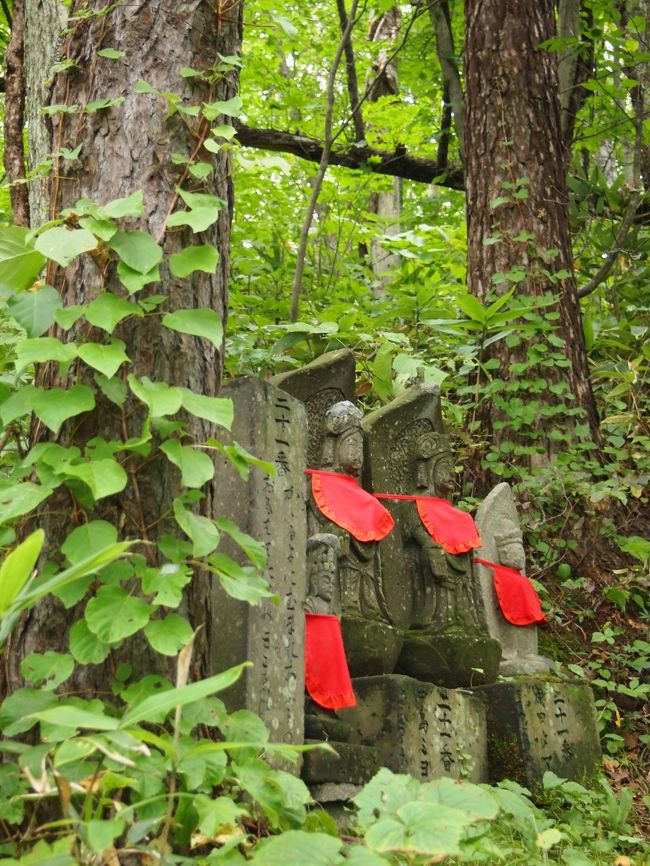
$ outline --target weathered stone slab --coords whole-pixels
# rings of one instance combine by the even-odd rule
[[[501,643],[502,655],[499,671],[503,676],[529,675],[548,672],[550,665],[538,653],[537,625],[519,626],[509,623],[502,614],[495,590],[493,569],[475,562],[484,615],[490,635]],[[476,524],[483,543],[479,553],[481,558],[525,573],[525,555],[516,507],[510,486],[506,481],[493,488],[479,507],[476,514]]]
[[[362,785],[369,781],[382,766],[380,753],[378,749],[372,746],[342,742],[333,742],[329,744],[335,751],[317,749],[303,753],[302,779],[309,785],[322,785],[326,783],[334,783],[338,785]]]
[[[325,436],[325,412],[331,405],[344,400],[355,402],[355,354],[347,348],[324,354],[301,368],[276,375],[270,380],[272,384],[290,394],[306,406],[309,429],[309,437],[307,449],[307,466],[311,468],[319,468]]]
[[[366,453],[364,463],[363,486],[371,492],[413,494],[417,488],[415,455],[418,441],[423,435],[444,434],[439,387],[428,385],[416,385],[385,406],[369,414],[363,419]],[[420,549],[412,539],[409,529],[409,517],[416,504],[410,502],[383,501],[395,521],[395,529],[380,544],[380,554],[388,612],[393,623],[399,626],[412,626],[425,605],[432,606],[426,595],[430,587],[420,588]]]
[[[496,782],[507,778],[533,789],[540,784],[545,771],[549,770],[562,777],[582,783],[591,779],[599,766],[601,756],[592,691],[587,685],[562,683],[534,678],[527,678],[517,682],[490,684],[472,691],[484,697],[487,709],[488,731],[488,761],[490,782]]]
[[[399,674],[354,679],[353,684],[357,701],[356,707],[338,712],[351,726],[351,742],[374,744],[379,750],[382,764],[395,772],[411,774],[421,781],[447,776],[485,782],[487,775],[486,728],[486,711],[480,700],[462,691],[440,688]]]
[[[218,671],[246,660],[254,663],[224,696],[230,709],[247,708],[258,714],[270,729],[271,740],[278,742],[302,743],[304,718],[304,607],[306,596],[306,486],[304,472],[306,448],[306,417],[303,405],[283,391],[254,377],[246,377],[229,382],[221,393],[234,401],[233,438],[257,457],[274,464],[276,472],[273,478],[254,466],[245,482],[226,460],[217,469],[218,486],[213,513],[229,517],[243,530],[266,545],[268,560],[265,575],[272,590],[281,598],[280,605],[264,598],[256,607],[228,596],[214,577],[212,600],[212,671]],[[247,561],[235,545],[225,540],[220,549],[243,564]]]

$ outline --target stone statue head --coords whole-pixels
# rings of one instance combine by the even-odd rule
[[[454,482],[454,463],[448,437],[430,430],[418,437],[415,448],[416,468],[416,486],[418,490],[425,494],[444,498],[452,491]]]
[[[339,549],[339,541],[335,535],[328,533],[318,533],[309,537],[307,544],[307,568],[309,588],[307,606],[312,612],[321,613],[332,613],[336,594],[337,564]]]
[[[349,401],[341,401],[334,404],[327,409],[325,415],[325,440],[323,450],[322,468],[327,468],[337,472],[358,477],[363,464],[363,434],[361,423],[363,416],[361,410]]]
[[[500,521],[495,538],[497,546],[498,558],[499,563],[524,573],[525,567],[525,554],[522,534],[520,529],[511,519],[505,518]]]

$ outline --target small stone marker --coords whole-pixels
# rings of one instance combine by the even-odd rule
[[[492,783],[508,778],[534,790],[540,785],[544,772],[550,770],[560,777],[584,783],[591,781],[600,765],[601,754],[596,725],[595,709],[591,689],[585,685],[553,682],[536,678],[528,678],[515,682],[491,684],[474,690],[476,694],[483,696],[487,704],[489,778]]]
[[[475,567],[478,576],[484,614],[490,635],[501,643],[502,659],[498,672],[504,676],[524,674],[547,673],[550,667],[549,663],[538,654],[537,625],[519,626],[509,623],[502,614],[494,587],[493,569],[476,562]],[[516,507],[510,486],[507,482],[502,482],[492,489],[477,511],[476,522],[483,544],[477,554],[480,558],[515,569],[525,575],[525,555]]]
[[[276,470],[274,478],[254,466],[245,482],[226,459],[217,469],[218,486],[212,513],[230,518],[244,531],[265,544],[268,557],[265,575],[272,591],[280,597],[279,605],[268,598],[253,606],[228,596],[214,577],[211,603],[214,656],[211,660],[212,671],[216,672],[246,660],[254,663],[225,696],[230,709],[246,708],[258,714],[269,728],[271,741],[302,744],[304,724],[304,608],[306,596],[306,485],[304,473],[307,423],[304,407],[287,393],[254,377],[244,377],[228,383],[221,392],[234,402],[233,438],[255,456],[274,465]],[[234,543],[226,542],[219,548],[244,565],[246,560]]]

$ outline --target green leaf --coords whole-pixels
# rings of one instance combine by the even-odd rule
[[[276,598],[271,590],[267,581],[255,570],[249,566],[245,568],[231,558],[220,552],[215,552],[209,557],[210,569],[216,573],[225,592],[232,597],[250,604],[258,604],[263,598]]]
[[[490,792],[483,788],[468,782],[446,778],[441,778],[422,786],[421,789],[420,798],[428,802],[437,803],[462,810],[477,819],[494,819],[500,810],[498,804]]]
[[[100,664],[107,658],[110,652],[110,646],[102,641],[94,634],[89,629],[85,619],[76,622],[71,628],[69,634],[69,645],[70,651],[76,661],[80,664]]]
[[[81,833],[91,851],[100,854],[112,846],[114,839],[123,832],[125,819],[121,818],[119,814],[108,820],[94,818],[87,821],[81,825]]]
[[[149,594],[155,593],[154,604],[176,608],[181,602],[183,589],[192,579],[191,572],[180,565],[175,563],[167,563],[158,568],[148,568],[142,576],[142,589],[144,593]]]
[[[46,286],[34,292],[30,291],[24,292],[9,299],[7,303],[7,309],[9,313],[25,331],[30,338],[37,337],[47,331],[54,322],[56,311],[61,308],[62,303],[57,291],[52,286]]]
[[[203,103],[202,112],[206,119],[211,120],[215,120],[218,116],[223,115],[234,117],[238,117],[240,115],[243,103],[241,97],[238,95],[226,101],[218,101],[211,103]]]
[[[118,230],[117,226],[110,220],[101,218],[88,214],[79,218],[79,225],[93,234],[105,242],[111,239]]]
[[[125,265],[140,274],[147,275],[158,265],[162,258],[162,250],[150,234],[140,231],[131,231],[127,232],[119,231],[106,244],[116,252]]]
[[[178,253],[171,256],[169,262],[171,272],[175,277],[183,278],[198,270],[211,274],[215,272],[219,258],[219,254],[215,247],[210,244],[191,246]]]
[[[86,622],[90,630],[106,643],[115,643],[133,634],[143,628],[149,620],[152,611],[150,605],[141,599],[134,597],[118,586],[101,586],[97,592],[96,596],[87,603],[85,614]]]
[[[85,483],[91,490],[95,501],[119,492],[125,488],[129,477],[118,461],[108,458],[76,464],[68,464],[61,470],[65,475],[77,478]]]
[[[342,840],[323,833],[310,833],[299,830],[288,830],[277,836],[268,837],[260,842],[254,856],[255,866],[288,866],[288,864],[307,864],[311,866],[339,866],[343,862],[340,858],[339,853],[342,846]]]
[[[92,233],[85,229],[69,229],[63,226],[56,226],[45,231],[36,238],[35,247],[44,256],[55,261],[63,267],[67,267],[77,255],[96,249],[99,241]]]
[[[30,482],[24,482],[0,489],[0,525],[11,521],[33,510],[45,499],[49,496],[52,490],[50,487],[37,485]]]
[[[45,264],[45,257],[35,249],[32,241],[27,241],[28,229],[16,226],[0,227],[0,285],[8,286],[16,291],[21,292],[31,287]]]
[[[181,446],[178,440],[172,439],[161,444],[161,450],[167,455],[168,459],[180,469],[182,474],[181,481],[182,485],[195,488],[199,488],[212,479],[214,472],[214,465],[211,459],[206,453],[191,447]]]
[[[204,231],[216,222],[220,212],[224,206],[224,202],[215,196],[199,193],[191,193],[184,190],[179,190],[179,194],[190,210],[186,211],[177,211],[170,216],[167,223],[169,227],[188,225],[196,232]]]
[[[142,290],[144,286],[153,282],[157,282],[161,279],[159,270],[157,266],[153,268],[148,272],[143,274],[127,266],[123,261],[119,261],[117,268],[118,277],[131,295]]]
[[[47,390],[35,389],[32,399],[32,409],[37,416],[53,433],[58,433],[62,424],[68,419],[81,413],[92,410],[95,406],[95,401],[93,393],[89,387],[81,385],[75,385],[68,389],[58,388],[52,388]]]
[[[55,321],[62,329],[67,330],[72,327],[75,323],[84,313],[84,308],[81,304],[58,308],[55,313]]]
[[[32,717],[40,721],[44,721],[50,724],[78,729],[116,730],[119,726],[119,720],[110,716],[85,710],[77,706],[64,706],[53,707],[30,714]]]
[[[188,685],[171,689],[164,692],[152,695],[130,708],[121,720],[120,727],[124,729],[148,720],[152,716],[169,712],[177,707],[198,701],[214,693],[226,689],[238,680],[242,671],[251,664],[247,662],[216,675]]]
[[[27,538],[5,557],[0,568],[0,616],[9,610],[18,594],[29,579],[40,554],[45,537],[43,530],[39,529],[32,533]]]
[[[480,324],[485,324],[486,320],[486,310],[477,298],[469,294],[457,296],[456,301],[462,312],[472,320]]]
[[[221,124],[211,128],[212,135],[223,138],[229,141],[237,134],[237,130],[233,126],[226,124]]]
[[[32,589],[22,593],[17,600],[23,608],[31,605],[45,596],[56,591],[80,578],[98,573],[103,567],[125,555],[131,545],[131,542],[119,542],[95,553],[84,560],[57,574]]]
[[[230,536],[237,545],[241,548],[252,563],[259,568],[265,568],[267,561],[267,551],[265,545],[261,542],[253,538],[241,529],[231,520],[225,517],[221,517],[216,520],[217,527],[223,532]]]
[[[144,215],[144,203],[142,190],[137,190],[129,196],[121,198],[115,199],[100,207],[98,211],[101,217],[112,219],[134,218]]]
[[[229,797],[221,796],[214,798],[199,794],[193,799],[193,804],[198,814],[199,830],[207,836],[213,838],[219,833],[236,826],[239,818],[248,815],[248,810],[236,803]]]
[[[58,697],[51,692],[39,689],[25,688],[20,688],[4,699],[0,707],[0,729],[5,737],[13,736],[30,730],[36,722],[33,713],[45,710],[58,702]]]
[[[45,690],[52,690],[69,678],[74,670],[74,659],[69,655],[50,651],[42,654],[32,654],[23,659],[20,669],[23,677],[28,681]]]
[[[111,48],[105,48],[97,51],[96,56],[102,57],[110,59],[119,59],[126,56],[126,52],[119,50]]]
[[[62,552],[71,564],[82,562],[88,555],[89,550],[103,549],[117,542],[118,533],[116,528],[111,523],[101,520],[94,520],[79,526],[70,533],[61,547]]]
[[[173,503],[174,514],[178,524],[183,531],[193,541],[193,555],[199,557],[209,554],[216,548],[219,542],[220,535],[213,520],[204,516],[195,513],[186,508],[182,499],[178,496]]]
[[[175,414],[181,408],[184,389],[170,386],[163,382],[155,383],[146,377],[139,381],[130,373],[127,380],[131,389],[135,396],[148,406],[151,416],[158,417]]]
[[[194,415],[230,430],[232,425],[234,412],[232,400],[228,398],[211,397],[195,393],[182,387],[181,391],[183,408]]]
[[[143,316],[142,310],[136,305],[112,293],[102,293],[87,306],[84,314],[89,323],[106,331],[111,334],[119,322],[129,315]]]
[[[397,813],[397,818],[389,818],[381,819],[367,830],[365,844],[372,850],[383,852],[397,851],[415,855],[434,857],[440,855],[452,855],[460,853],[460,843],[466,827],[473,819],[457,809],[450,808],[442,805],[423,802],[410,802],[401,807]]]
[[[124,350],[126,345],[121,340],[113,339],[109,344],[89,343],[85,343],[79,346],[78,351],[78,355],[83,361],[109,378],[113,377],[122,364],[130,360]]]
[[[163,655],[174,656],[192,639],[193,630],[189,623],[176,613],[171,613],[163,619],[150,620],[144,630],[146,636],[151,646]]]
[[[126,401],[128,390],[126,386],[120,379],[112,378],[108,378],[97,372],[94,377],[97,384],[100,390],[104,396],[116,405],[122,407]]]
[[[207,308],[178,310],[163,317],[162,324],[166,327],[179,332],[205,338],[211,342],[217,349],[221,350],[223,338],[223,328],[221,320],[216,312]]]
[[[19,372],[29,365],[49,362],[70,363],[77,355],[77,346],[73,343],[64,343],[54,337],[35,337],[37,338],[23,340],[16,346],[16,371]]]

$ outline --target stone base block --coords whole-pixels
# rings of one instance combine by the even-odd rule
[[[347,615],[343,614],[341,621],[342,632],[348,666],[352,677],[363,677],[392,673],[401,650],[403,639],[401,632],[386,622]]]
[[[601,756],[592,691],[587,685],[562,683],[536,678],[526,678],[515,682],[493,684],[474,689],[474,693],[481,696],[487,708],[488,736],[488,765],[490,782],[497,782],[503,779],[511,779],[533,790],[539,785],[545,771],[549,770],[562,777],[582,783],[589,782],[593,777],[600,763]]]
[[[362,786],[372,778],[382,765],[379,750],[370,746],[340,742],[330,742],[329,745],[334,749],[335,753],[321,749],[304,752],[303,759],[302,778],[309,785],[323,785],[334,782],[337,786]],[[307,740],[306,744],[313,744],[317,741]]]
[[[473,635],[455,631],[432,634],[415,631],[406,632],[403,648],[397,663],[396,672],[447,688],[456,688],[480,685],[496,681],[502,652],[498,641],[485,635]]]
[[[352,680],[358,706],[338,712],[351,726],[351,742],[375,745],[379,750],[381,763],[395,772],[411,774],[423,782],[444,775],[478,782],[487,780],[486,711],[481,701],[468,693],[442,688],[401,675],[385,675]]]

